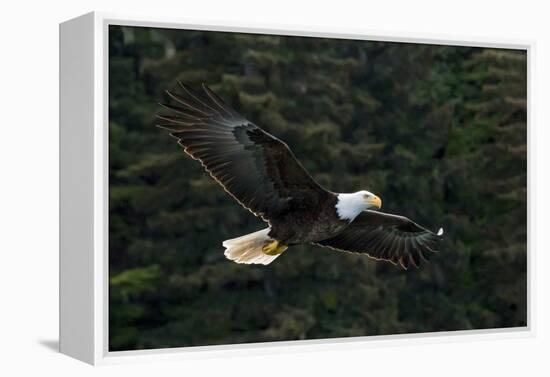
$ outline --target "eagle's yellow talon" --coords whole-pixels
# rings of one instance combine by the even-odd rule
[[[285,251],[288,247],[287,245],[284,245],[275,240],[272,241],[267,243],[262,247],[262,252],[267,255],[273,256],[274,255],[278,255]]]

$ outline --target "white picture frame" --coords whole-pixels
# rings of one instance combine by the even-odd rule
[[[377,336],[284,342],[109,352],[108,347],[108,78],[108,25],[120,25],[253,33],[436,44],[521,49],[527,51],[528,67],[528,99],[531,99],[533,53],[535,46],[533,41],[494,40],[453,37],[442,38],[419,34],[401,34],[367,33],[363,30],[296,28],[278,25],[203,24],[197,25],[174,19],[148,18],[116,14],[92,12],[60,24],[60,271],[60,352],[93,365],[156,359],[176,359],[224,356],[239,354],[290,353],[298,347],[303,350],[345,349],[352,347],[370,347],[397,342],[408,343],[466,341],[485,338],[531,337],[535,334],[533,271],[534,254],[531,245],[531,220],[528,225],[528,244],[527,327],[400,335]],[[528,187],[530,180],[532,148],[531,100],[528,104]],[[528,200],[529,220],[532,216],[530,194]]]

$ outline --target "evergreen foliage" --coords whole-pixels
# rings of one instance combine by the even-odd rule
[[[526,154],[526,53],[514,50],[278,36],[111,26],[109,34],[109,275],[109,350],[120,350],[352,336],[526,326],[527,167]],[[358,255],[310,246],[293,247],[269,266],[239,265],[225,259],[221,241],[262,229],[266,225],[232,200],[167,134],[153,126],[165,89],[174,88],[179,80],[197,88],[204,81],[247,118],[288,143],[299,160],[322,185],[338,193],[367,189],[381,196],[385,212],[401,213],[434,230],[443,225],[447,235],[442,251],[421,267],[408,271]]]

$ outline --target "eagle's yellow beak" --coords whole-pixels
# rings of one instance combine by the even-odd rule
[[[368,204],[379,209],[381,208],[382,204],[382,203],[381,199],[377,196],[372,196],[374,197],[371,197],[366,200],[367,204]]]

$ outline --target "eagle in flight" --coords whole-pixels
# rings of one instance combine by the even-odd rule
[[[168,131],[189,156],[199,161],[212,178],[232,197],[245,208],[268,223],[268,228],[223,242],[226,257],[238,263],[267,265],[272,262],[290,246],[310,243],[337,250],[364,254],[377,260],[389,261],[406,269],[411,265],[418,267],[428,254],[437,251],[437,247],[442,238],[443,230],[433,233],[405,217],[378,211],[383,203],[377,195],[365,190],[352,193],[334,193],[324,188],[312,178],[285,143],[237,113],[206,85],[202,84],[202,91],[198,92],[180,82],[178,91],[167,91],[169,102],[161,105],[168,111],[156,116],[161,120],[157,126]]]

